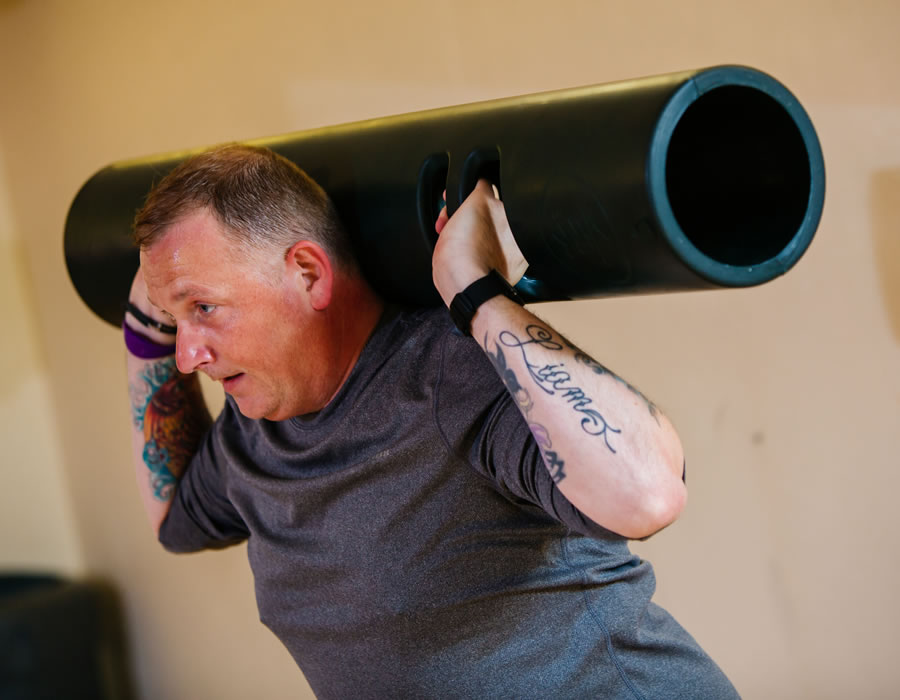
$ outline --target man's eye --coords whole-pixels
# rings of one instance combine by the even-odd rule
[[[202,314],[206,315],[211,313],[216,307],[215,305],[211,304],[206,304],[198,303],[196,306],[197,310]]]

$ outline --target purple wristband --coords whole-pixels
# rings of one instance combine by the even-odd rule
[[[126,347],[131,354],[141,359],[156,359],[174,354],[176,348],[175,344],[165,345],[156,342],[139,333],[123,322],[123,329]]]

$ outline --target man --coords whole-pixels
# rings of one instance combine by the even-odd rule
[[[483,181],[450,220],[441,212],[433,261],[433,281],[456,321],[443,309],[405,310],[384,304],[362,277],[327,196],[294,165],[264,149],[228,145],[188,160],[159,183],[136,218],[135,232],[142,254],[125,323],[138,483],[152,524],[166,547],[176,552],[221,547],[247,540],[261,618],[287,646],[319,698],[733,697],[735,692],[722,673],[672,618],[649,601],[655,586],[651,567],[628,552],[627,538],[646,538],[675,520],[685,501],[681,445],[669,421],[654,405],[518,304],[503,280],[516,281],[526,266],[498,201]],[[222,383],[228,400],[212,425],[196,383],[197,370]]]

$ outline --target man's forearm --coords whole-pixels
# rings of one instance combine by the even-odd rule
[[[177,371],[174,354],[154,360],[143,360],[129,353],[127,360],[131,411],[133,458],[138,486],[151,525],[156,533],[167,514],[178,482],[210,425],[211,421],[196,375],[184,375]]]
[[[212,422],[202,394],[197,376],[181,374],[176,367],[175,346],[176,337],[168,326],[171,322],[150,305],[141,269],[135,276],[129,296],[131,307],[125,317],[126,331],[128,384],[131,407],[131,424],[133,459],[138,486],[146,512],[154,532],[158,533],[161,524],[168,513],[178,482]]]
[[[472,319],[470,331],[490,357],[530,427],[552,478],[569,501],[588,517],[608,529],[629,538],[645,538],[672,522],[682,509],[687,494],[682,479],[683,460],[680,442],[670,422],[642,395],[571,344],[527,310],[501,294],[480,305]],[[493,270],[514,284],[527,269],[527,263],[513,235],[503,206],[488,182],[482,179],[451,219],[443,208],[434,227],[440,236],[432,258],[434,283],[446,306],[451,307],[455,296]]]
[[[629,538],[645,538],[672,522],[682,510],[686,495],[682,478],[683,456],[679,438],[668,419],[638,391],[568,342],[565,338],[528,311],[500,295],[480,307],[472,323],[472,334],[484,348],[528,423],[543,456],[548,472],[566,497],[587,516],[604,527]]]

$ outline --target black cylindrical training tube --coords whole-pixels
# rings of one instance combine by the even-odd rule
[[[431,281],[431,261],[439,203],[445,186],[451,214],[482,176],[497,184],[515,237],[530,265],[518,288],[529,302],[757,285],[789,271],[811,243],[823,210],[825,178],[821,149],[812,122],[795,97],[779,82],[754,68],[723,66],[648,78],[464,105],[305,131],[247,143],[266,146],[297,163],[329,193],[352,237],[365,274],[384,297],[409,304],[430,305],[440,301]],[[131,223],[152,185],[195,150],[111,164],[86,181],[70,207],[65,229],[65,257],[73,284],[90,309],[117,326],[139,257],[131,242]]]

